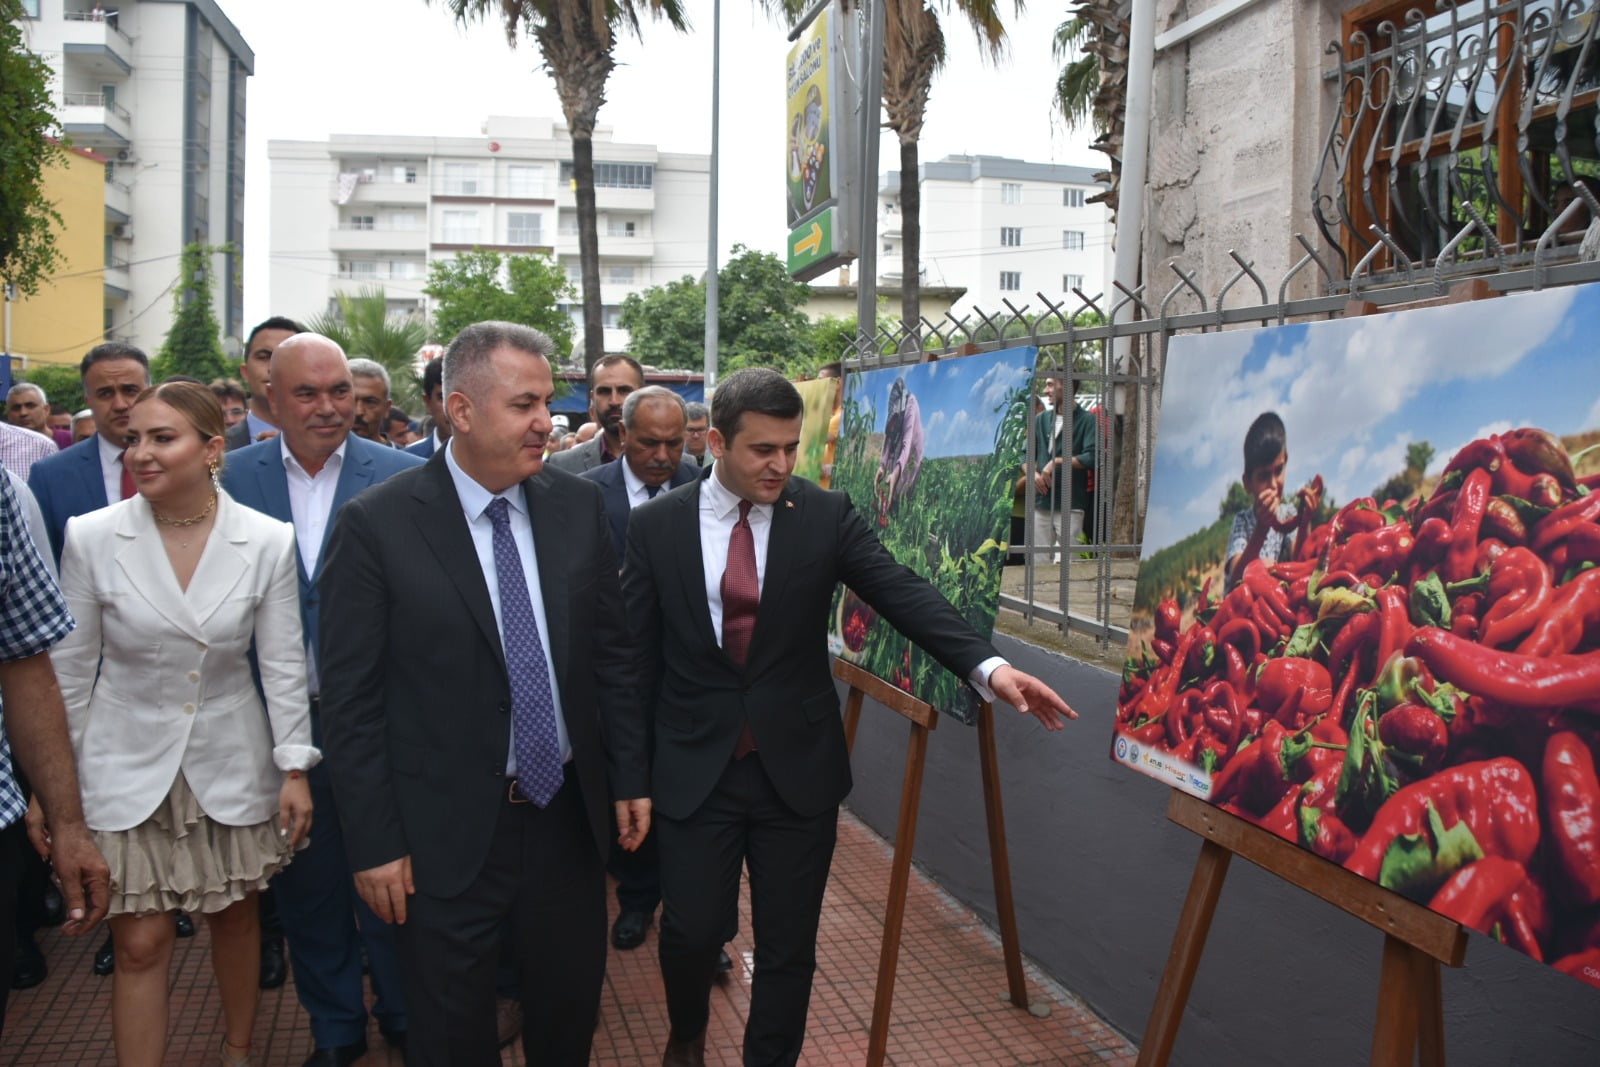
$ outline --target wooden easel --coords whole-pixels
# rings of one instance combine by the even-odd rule
[[[1422,1067],[1444,1067],[1444,1040],[1440,964],[1459,968],[1465,956],[1467,935],[1460,925],[1208,803],[1174,789],[1167,818],[1205,838],[1141,1045],[1138,1067],[1158,1067],[1167,1064],[1231,859],[1236,854],[1368,923],[1385,934],[1376,1019],[1370,1062],[1375,1067],[1410,1067],[1419,1053]]]
[[[897,824],[867,1056],[867,1067],[881,1067],[886,1055],[888,1031],[929,734],[938,725],[939,713],[931,706],[857,666],[835,658],[833,675],[850,686],[843,717],[847,748],[852,750],[865,695],[910,720],[911,728]],[[1008,991],[1000,998],[1040,1018],[1050,1014],[1048,1005],[1030,1006],[1023,972],[1011,884],[995,744],[992,704],[982,703],[977,723],[985,810]]]

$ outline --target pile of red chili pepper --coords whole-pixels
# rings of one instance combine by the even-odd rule
[[[1580,979],[1600,985],[1600,476],[1578,478],[1559,438],[1526,427],[1474,441],[1455,455],[1431,490],[1408,502],[1354,499],[1323,524],[1302,526],[1292,559],[1250,562],[1237,586],[1216,602],[1201,587],[1187,629],[1176,600],[1159,604],[1149,651],[1127,662],[1119,695],[1117,736],[1175,757],[1210,775],[1210,802]]]

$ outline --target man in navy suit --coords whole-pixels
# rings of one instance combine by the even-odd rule
[[[423,461],[400,450],[373,444],[351,434],[354,418],[354,386],[345,355],[336,343],[320,335],[301,333],[278,343],[271,360],[269,394],[281,435],[229,453],[223,485],[236,501],[294,525],[299,548],[299,585],[316,744],[321,745],[317,670],[318,582],[327,534],[339,509],[357,493]],[[366,1053],[367,1016],[361,978],[361,955],[364,946],[377,999],[372,1011],[390,1045],[403,1044],[407,1023],[392,928],[380,921],[354,894],[327,767],[323,763],[308,773],[320,824],[311,842],[274,881],[299,997],[310,1018],[316,1049],[306,1066],[343,1067]]]
[[[27,480],[44,516],[52,552],[59,563],[65,525],[70,518],[93,511],[134,494],[131,476],[125,478],[122,463],[129,413],[137,396],[150,385],[148,358],[143,351],[131,345],[113,342],[93,347],[82,359],[80,371],[87,405],[94,415],[97,434],[34,464]]]
[[[444,407],[442,381],[443,357],[434,357],[425,366],[422,380],[423,402],[434,426],[430,435],[406,447],[405,451],[426,459],[442,448],[451,435],[451,427]]]
[[[605,512],[619,563],[623,556],[631,510],[662,492],[698,479],[702,471],[684,455],[686,419],[685,401],[672,391],[656,385],[630,392],[622,404],[619,434],[621,457],[579,475],[600,485]],[[612,928],[611,941],[616,948],[626,950],[642,945],[660,899],[659,859],[653,835],[632,853],[612,845],[609,865],[618,879],[619,915]]]

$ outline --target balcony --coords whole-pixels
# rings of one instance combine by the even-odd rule
[[[428,201],[429,195],[427,185],[421,182],[398,182],[387,180],[369,179],[357,174],[345,174],[330,182],[329,199],[338,204],[365,205],[393,204],[398,205],[425,205]]]
[[[116,257],[108,257],[104,269],[104,285],[106,298],[113,300],[125,300],[129,296],[130,288],[129,265],[126,260]]]
[[[637,212],[648,213],[655,209],[654,188],[634,188],[600,187],[596,189],[597,211]],[[558,183],[554,199],[557,205],[564,209],[575,209],[577,195],[569,182]]]
[[[131,221],[131,188],[120,181],[110,180],[104,183],[106,220],[109,225],[125,224]]]
[[[630,234],[602,231],[598,237],[598,247],[601,258],[622,259],[651,259],[654,254],[653,238],[649,232]]]
[[[127,110],[101,92],[79,92],[69,91],[62,94],[63,108],[61,118],[63,129],[74,141],[75,145],[104,153],[128,147],[132,139],[131,117]]]
[[[62,47],[68,70],[74,73],[91,74],[98,78],[120,78],[132,73],[132,40],[118,28],[115,14],[96,18],[89,9],[64,11],[63,16],[65,23]]]
[[[329,248],[335,251],[370,252],[424,252],[427,245],[427,233],[423,228],[365,227],[338,226],[329,231]]]

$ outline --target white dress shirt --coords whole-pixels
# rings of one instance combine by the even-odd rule
[[[97,433],[95,439],[98,445],[101,471],[108,505],[122,501],[122,476],[125,447],[119,447],[111,443],[102,435]]]
[[[707,601],[716,638],[722,643],[722,615],[721,582],[726,566],[732,530],[737,521],[737,511],[742,499],[721,483],[719,466],[714,463],[711,476],[703,480],[699,506],[700,535]],[[759,589],[764,589],[768,549],[774,506],[753,503],[748,517],[752,532]],[[993,671],[1008,663],[1003,657],[996,656],[985,660],[972,671],[968,679],[984,700],[992,702],[995,696],[987,684]]]
[[[652,498],[649,487],[635,474],[625,458],[619,461],[621,465],[626,495],[628,500],[630,509],[636,507]],[[670,487],[665,484],[656,488],[658,492],[665,491]]]
[[[301,561],[307,575],[315,576],[326,529],[331,521],[332,506],[347,443],[343,441],[314,476],[308,473],[283,441],[280,447],[284,466],[292,520]],[[320,695],[320,685],[315,649],[308,644],[306,652],[308,693],[314,698]]]
[[[557,738],[563,764],[571,760],[572,752],[551,652],[549,632],[527,503],[520,483],[499,494],[492,494],[463,470],[454,457],[453,440],[445,449],[446,463],[466,519],[490,598],[498,632],[503,634],[503,620],[498,577],[493,544],[493,523],[485,512],[497,495],[507,500],[510,529],[518,551],[532,608],[537,624],[556,715]],[[516,749],[514,735],[508,753],[506,768],[508,776],[516,775]],[[508,670],[517,668],[508,662]]]

